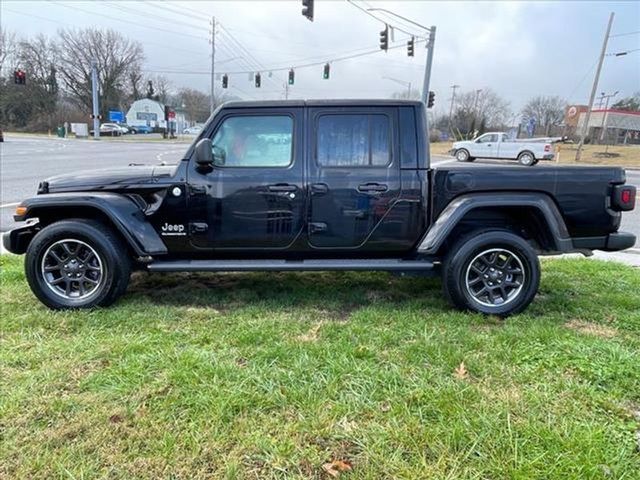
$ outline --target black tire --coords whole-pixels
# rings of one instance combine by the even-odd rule
[[[27,250],[25,260],[25,271],[28,282],[33,293],[43,304],[52,309],[71,309],[110,305],[126,291],[131,273],[131,260],[125,244],[109,227],[97,221],[84,219],[72,219],[56,222],[42,229],[32,240]]]
[[[532,152],[528,151],[524,151],[519,154],[517,159],[518,161],[521,165],[529,167],[533,166],[537,163],[535,157],[535,156]]]
[[[474,231],[463,237],[452,246],[444,261],[442,274],[445,293],[455,306],[462,309],[504,317],[521,312],[530,304],[537,292],[540,280],[540,266],[538,258],[534,250],[523,238],[508,231],[498,230]],[[495,255],[496,259],[492,266],[489,260]]]
[[[470,156],[469,151],[463,148],[464,149],[460,149],[455,152],[455,157],[457,161],[462,162],[471,162],[476,159],[471,157]]]

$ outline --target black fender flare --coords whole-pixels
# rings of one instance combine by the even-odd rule
[[[573,243],[561,213],[551,197],[543,193],[502,192],[498,193],[473,193],[460,196],[452,200],[445,208],[420,241],[417,250],[419,254],[431,255],[435,254],[445,241],[454,228],[469,211],[479,208],[494,207],[529,207],[537,209],[543,216],[548,226],[555,245],[555,250],[559,252],[566,252],[575,251]]]
[[[46,211],[53,211],[57,209],[78,208],[87,208],[97,210],[106,216],[139,256],[160,255],[168,253],[167,247],[153,227],[146,219],[144,213],[134,201],[125,195],[108,192],[94,192],[88,193],[79,192],[75,193],[56,193],[40,195],[23,201],[20,206],[26,208],[26,212],[21,215],[14,215],[15,221],[23,221],[31,218],[35,218]]]

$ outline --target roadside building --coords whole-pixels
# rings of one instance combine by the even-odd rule
[[[640,144],[640,112],[611,109],[592,110],[589,120],[587,136],[592,143],[625,144]],[[575,128],[575,132],[579,134],[585,122],[588,107],[584,105],[574,105],[567,107],[565,114],[565,124],[569,127]]]
[[[154,128],[166,128],[166,122],[164,118],[164,105],[157,101],[145,98],[133,102],[126,115],[126,123],[131,126],[138,126],[145,125]]]

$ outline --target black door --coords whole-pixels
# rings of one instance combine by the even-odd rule
[[[287,249],[302,232],[305,222],[306,193],[303,187],[302,108],[266,108],[248,112],[244,110],[228,110],[217,122],[211,135],[214,155],[214,166],[210,172],[199,171],[193,161],[189,167],[190,201],[190,223],[191,241],[194,247],[220,250],[241,249]]]
[[[310,198],[309,243],[312,248],[355,249],[363,246],[376,235],[376,230],[390,211],[400,194],[400,167],[396,150],[396,138],[397,112],[395,108],[318,108],[310,108],[308,124],[311,145],[309,163],[309,192]],[[376,242],[383,246],[384,242]]]

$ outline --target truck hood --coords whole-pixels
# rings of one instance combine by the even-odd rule
[[[173,176],[177,167],[176,165],[165,166],[161,165],[156,166],[150,165],[130,165],[132,166],[82,171],[71,174],[60,175],[48,178],[42,182],[38,188],[38,193],[48,193],[91,190],[96,191],[102,190],[111,191],[156,184]]]

